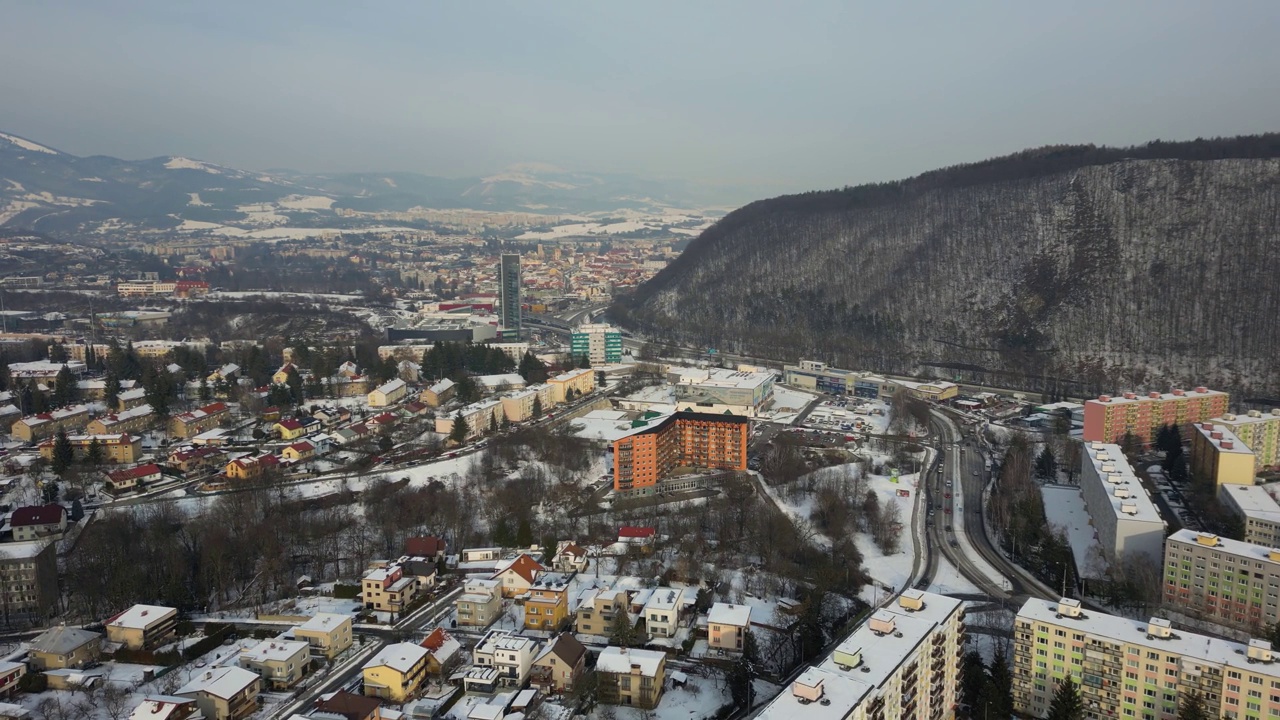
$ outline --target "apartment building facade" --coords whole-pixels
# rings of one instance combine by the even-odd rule
[[[1255,480],[1256,459],[1252,450],[1225,426],[1206,421],[1193,424],[1191,436],[1191,471],[1193,476],[1204,481],[1211,481],[1217,488],[1228,484],[1239,485],[1253,485]]]
[[[330,613],[319,613],[293,629],[294,637],[309,644],[312,656],[331,660],[352,646],[352,616]]]
[[[70,431],[82,428],[91,420],[89,405],[75,405],[43,413],[26,416],[16,421],[10,429],[11,434],[28,443],[52,437],[60,431]]]
[[[1201,386],[1190,390],[1176,389],[1168,393],[1151,392],[1144,395],[1130,392],[1117,396],[1103,395],[1085,402],[1083,440],[1117,443],[1127,434],[1131,433],[1144,443],[1152,442],[1161,425],[1175,425],[1184,428],[1193,423],[1206,421],[1226,413],[1229,402],[1229,394]]]
[[[678,467],[690,467],[725,470],[745,470],[747,461],[747,437],[749,420],[744,416],[716,415],[691,412],[677,412],[635,430],[613,442],[615,491],[628,495],[648,495],[657,492],[658,483]]]
[[[876,611],[827,657],[815,666],[805,670],[789,688],[774,699],[758,716],[762,720],[792,720],[797,717],[854,718],[861,720],[927,720],[931,718],[951,717],[959,700],[959,667],[964,648],[964,608],[960,600],[912,589],[902,593],[894,605]]]
[[[591,366],[596,366],[621,362],[623,346],[621,332],[612,326],[604,323],[584,323],[576,328],[570,335],[570,354],[576,360],[583,357],[587,357]]]
[[[175,415],[170,419],[169,428],[170,434],[177,438],[186,439],[220,426],[229,418],[230,414],[228,406],[221,402],[215,402],[192,411]]]
[[[1256,466],[1254,470],[1273,469],[1280,465],[1280,408],[1274,408],[1267,412],[1251,410],[1244,414],[1225,414],[1210,421],[1216,424],[1223,425],[1244,443],[1254,454]]]
[[[1069,676],[1078,686],[1086,718],[1090,720],[1116,719],[1175,720],[1182,704],[1193,691],[1203,699],[1209,717],[1227,720],[1259,720],[1280,715],[1280,669],[1268,643],[1256,640],[1243,644],[1173,629],[1168,620],[1155,618],[1145,622],[1082,609],[1078,600],[1051,601],[1035,598],[1026,601],[1014,621],[1013,695],[1015,712],[1032,717],[1046,717],[1057,685]]]
[[[460,626],[487,627],[495,621],[501,612],[502,595],[501,590],[502,584],[500,580],[486,579],[468,579],[464,586],[463,594],[459,596],[455,602],[457,621]]]
[[[518,335],[522,330],[522,297],[521,256],[516,253],[505,253],[500,256],[499,277],[499,291],[500,319],[503,328]]]
[[[68,436],[75,458],[80,459],[84,458],[96,441],[105,463],[111,464],[134,463],[142,455],[141,437],[125,434],[87,435],[78,435]],[[55,440],[51,439],[41,442],[38,448],[42,457],[51,461],[54,454]]]
[[[583,368],[562,373],[548,379],[547,383],[550,387],[552,400],[556,404],[562,404],[568,401],[570,396],[579,397],[593,392],[595,388],[595,372],[588,368]]]
[[[58,597],[56,543],[39,540],[24,542],[7,542],[0,545],[0,592],[9,613],[34,618],[48,617],[57,607]]]
[[[1280,547],[1280,505],[1263,487],[1227,484],[1219,487],[1219,499],[1222,505],[1239,517],[1244,524],[1245,534],[1243,539],[1245,542],[1270,548]]]
[[[144,404],[129,409],[95,418],[86,425],[86,434],[95,435],[138,433],[151,427],[158,417],[151,405]]]
[[[1111,562],[1122,556],[1134,556],[1145,553],[1153,562],[1162,557],[1164,536],[1166,527],[1154,503],[1131,468],[1118,445],[1096,442],[1085,442],[1082,447],[1080,487],[1090,516],[1097,532],[1099,544]]]
[[[1164,557],[1164,603],[1169,607],[1192,616],[1255,634],[1262,628],[1280,621],[1280,550],[1221,537],[1217,535],[1184,529],[1168,536]]]

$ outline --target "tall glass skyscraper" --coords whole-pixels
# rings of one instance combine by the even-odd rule
[[[505,329],[518,332],[522,332],[520,255],[513,253],[509,254],[503,253],[501,257],[500,268],[500,297],[501,323]]]

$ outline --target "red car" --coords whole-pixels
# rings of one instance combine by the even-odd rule
[[[952,512],[951,508],[949,507],[944,510],[945,514],[950,515]]]
[[[950,499],[952,496],[953,495],[949,492],[944,493],[944,495],[945,498]]]

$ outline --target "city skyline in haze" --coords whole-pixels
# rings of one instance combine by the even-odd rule
[[[132,1],[117,3],[11,3],[0,26],[0,129],[79,155],[103,154],[132,159],[175,154],[244,169],[290,168],[305,172],[410,171],[445,177],[487,176],[517,164],[541,163],[575,171],[621,174],[734,188],[740,202],[766,195],[886,181],[1047,144],[1091,143],[1117,145],[1280,130],[1280,47],[1270,39],[1280,24],[1280,5],[1264,2],[1077,3],[1055,6],[986,2],[914,5],[737,2],[616,4],[556,3],[429,4],[223,3],[211,7]]]

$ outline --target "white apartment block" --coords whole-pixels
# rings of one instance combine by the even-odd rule
[[[959,698],[959,667],[964,645],[964,611],[960,600],[912,589],[903,592],[895,606],[878,610],[818,666],[808,668],[758,715],[758,720],[847,720],[924,720],[953,717]]]
[[[1143,552],[1153,560],[1161,559],[1165,532],[1165,524],[1154,504],[1129,465],[1118,445],[1096,442],[1087,442],[1083,444],[1081,458],[1082,470],[1080,484],[1085,503],[1097,533],[1099,542],[1108,560],[1113,561],[1122,554],[1131,556]]]
[[[1086,718],[1093,720],[1111,719],[1176,720],[1180,705],[1192,691],[1202,696],[1209,717],[1225,720],[1260,720],[1280,716],[1280,668],[1267,641],[1254,640],[1246,645],[1174,629],[1166,619],[1154,618],[1145,622],[1082,609],[1078,600],[1052,601],[1035,598],[1028,600],[1016,616],[1014,634],[1013,695],[1015,712],[1032,717],[1046,717],[1058,682],[1069,676],[1078,684]]]
[[[1245,532],[1243,541],[1268,547],[1280,547],[1280,504],[1262,487],[1241,485],[1225,484],[1219,487],[1219,498],[1223,505],[1243,520]]]

